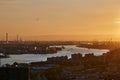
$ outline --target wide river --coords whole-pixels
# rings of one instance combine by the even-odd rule
[[[41,61],[46,61],[48,57],[64,56],[68,56],[68,58],[71,58],[71,54],[80,53],[84,55],[82,56],[86,55],[84,54],[93,53],[98,56],[103,54],[104,53],[108,52],[110,50],[104,49],[95,49],[81,48],[77,47],[74,45],[66,45],[68,46],[63,46],[66,48],[61,51],[56,52],[58,53],[52,54],[29,54],[15,55],[8,55],[11,57],[7,58],[1,59],[1,65],[6,64],[11,64],[15,62],[22,63],[27,63]]]

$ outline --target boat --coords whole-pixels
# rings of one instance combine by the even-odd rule
[[[8,58],[8,54],[7,56],[5,53],[0,53],[0,58]]]

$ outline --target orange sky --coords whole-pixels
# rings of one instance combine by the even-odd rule
[[[0,0],[0,33],[1,39],[4,39],[5,34],[7,31],[11,37],[12,35],[12,39],[15,39],[15,37],[18,33],[23,38],[26,40],[90,40],[97,39],[104,40],[112,38],[117,39],[119,38],[120,30],[120,0]]]

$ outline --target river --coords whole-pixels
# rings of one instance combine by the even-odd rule
[[[74,45],[66,45],[68,46],[63,46],[66,48],[61,51],[56,52],[58,53],[52,54],[29,54],[15,55],[8,55],[11,57],[7,58],[1,59],[1,65],[6,64],[11,64],[15,62],[22,63],[27,63],[41,61],[46,61],[48,57],[64,56],[68,56],[68,58],[71,58],[71,54],[79,53],[83,54],[83,56],[86,54],[90,53],[94,53],[94,55],[98,56],[103,54],[104,53],[108,52],[110,50],[104,49],[95,49],[81,48],[77,47]]]

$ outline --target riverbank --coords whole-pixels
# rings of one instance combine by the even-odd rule
[[[81,53],[84,57],[84,55],[89,53],[93,53],[98,56],[103,54],[104,53],[108,52],[110,50],[104,49],[95,49],[81,48],[77,47],[74,45],[69,45],[65,46],[64,44],[65,49],[63,49],[54,54],[19,54],[21,55],[15,54],[9,55],[9,58],[1,59],[1,63],[2,65],[7,64],[13,64],[14,62],[23,63],[27,63],[41,61],[46,61],[48,57],[55,57],[60,56],[58,57],[63,56],[68,56],[66,57],[71,58],[71,55],[77,53]]]
[[[10,65],[6,65],[6,67],[16,68],[16,67],[18,68],[23,67],[21,68],[28,67],[29,67],[29,75],[31,80],[40,80],[38,79],[47,80],[119,80],[120,78],[120,53],[120,49],[116,49],[106,53],[99,56],[96,56],[92,53],[86,54],[83,57],[81,53],[76,54],[72,54],[70,60],[67,56],[55,57],[51,57],[47,58],[47,61],[41,62],[33,62],[29,64],[13,63],[15,64]]]
[[[120,56],[119,52],[120,54],[120,49],[116,49],[116,50],[111,51],[100,56],[95,56],[95,55],[91,53],[92,54],[86,54],[83,58],[82,54],[73,54],[71,59],[68,59],[67,56],[57,57],[48,58],[46,62],[31,63],[31,67],[34,67],[34,69],[32,69],[33,74],[32,72],[31,74],[32,78],[32,80],[35,80],[35,75],[33,78],[32,74],[33,76],[36,72],[38,75],[37,74],[36,78],[39,79],[38,76],[44,80],[46,80],[42,77],[46,77],[49,80],[119,80],[120,78]],[[44,67],[46,69],[41,69]],[[43,70],[42,72],[38,72],[42,70]],[[50,66],[51,64],[51,68]]]
[[[81,43],[77,44],[77,47],[80,47],[92,49],[106,49],[113,50],[120,47],[120,42],[110,42],[112,41],[104,42],[99,42],[95,41],[97,42],[91,42]]]

